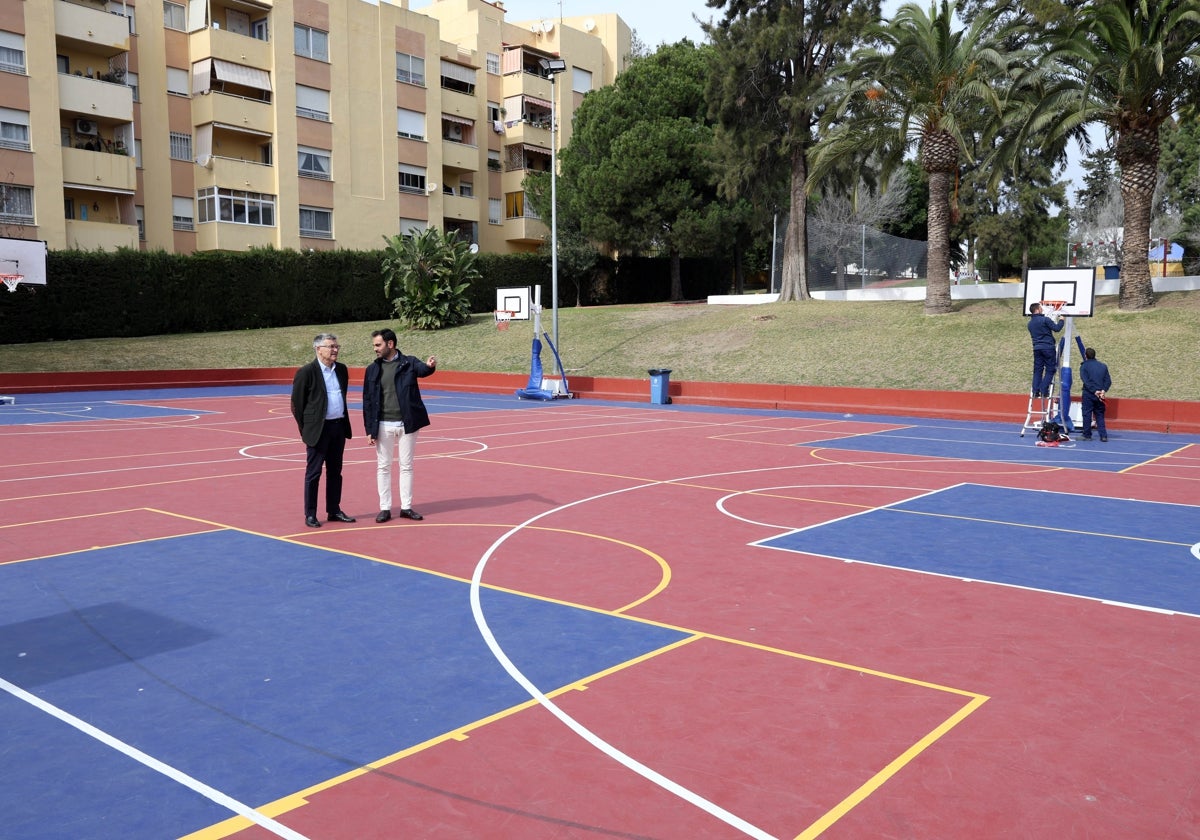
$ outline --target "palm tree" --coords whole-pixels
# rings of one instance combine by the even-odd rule
[[[903,162],[904,154],[915,148],[920,166],[928,178],[928,262],[925,314],[944,314],[952,311],[950,288],[950,230],[952,222],[951,192],[962,160],[971,160],[976,140],[990,119],[999,120],[1005,106],[1004,92],[1013,62],[1021,55],[1004,47],[1005,28],[994,25],[1001,7],[977,16],[968,29],[954,30],[954,3],[942,0],[926,12],[913,3],[902,6],[891,20],[872,26],[866,36],[874,46],[858,50],[840,70],[842,82],[832,94],[837,103],[827,113],[827,132],[816,146],[808,184],[810,191],[843,160],[871,152],[882,162],[884,180]]]
[[[1046,86],[1027,118],[1020,138],[1032,138],[1044,144],[1057,144],[1090,123],[1104,126],[1115,145],[1124,210],[1124,229],[1119,309],[1140,311],[1154,306],[1154,296],[1147,258],[1153,195],[1157,181],[1161,127],[1179,111],[1200,106],[1200,2],[1196,0],[1097,0],[1070,14],[1070,24],[1054,31],[1048,56],[1034,71]]]

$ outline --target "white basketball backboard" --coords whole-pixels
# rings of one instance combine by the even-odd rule
[[[1031,304],[1058,301],[1064,302],[1060,312],[1065,316],[1088,317],[1093,315],[1095,288],[1095,267],[1028,268],[1025,282],[1023,315],[1028,315]],[[1053,309],[1044,306],[1046,315],[1053,315]]]
[[[23,275],[21,282],[25,284],[46,285],[46,272],[47,242],[40,240],[18,239],[0,237],[0,275]]]

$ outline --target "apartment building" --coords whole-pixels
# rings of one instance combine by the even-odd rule
[[[381,248],[384,237],[434,226],[457,232],[491,253],[533,250],[548,231],[526,203],[522,183],[527,172],[549,170],[552,141],[560,148],[570,139],[571,116],[587,91],[611,83],[630,54],[630,29],[615,15],[509,23],[501,2],[438,0],[413,10],[406,0],[137,0],[6,0],[0,4],[0,236],[46,240],[51,249],[150,248],[182,253],[267,247],[300,249]],[[556,111],[558,131],[551,132],[551,111]]]

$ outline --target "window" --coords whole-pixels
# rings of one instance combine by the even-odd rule
[[[423,220],[405,218],[401,217],[399,221],[400,234],[406,237],[415,235],[425,231],[428,227],[428,222]]]
[[[183,231],[191,231],[195,229],[193,203],[191,199],[187,197],[172,196],[173,212],[173,229]]]
[[[440,63],[441,87],[445,89],[457,91],[468,94],[473,94],[475,89],[476,73],[475,69],[467,67],[442,59]]]
[[[330,181],[331,165],[331,151],[302,146],[298,146],[298,166],[299,176],[304,177]]]
[[[471,182],[462,181],[460,184],[460,195],[464,197],[473,197],[473,183]]]
[[[502,224],[503,205],[501,198],[488,198],[488,220],[489,224]]]
[[[61,74],[69,74],[69,58],[64,55],[56,55],[56,62],[57,72]]]
[[[192,135],[178,132],[170,132],[170,158],[176,160],[193,161],[192,148]]]
[[[0,184],[0,223],[7,224],[34,224],[33,203],[33,187],[20,186],[8,184]]]
[[[488,149],[487,168],[493,171],[500,171],[502,168],[501,156],[499,150],[494,150]]]
[[[425,63],[423,58],[404,53],[396,52],[396,81],[421,86],[425,86]]]
[[[164,0],[163,4],[164,20],[164,26],[169,29],[184,31],[186,30],[186,21],[185,6]]]
[[[23,35],[5,31],[0,31],[0,71],[24,74],[26,70],[25,57],[25,39]]]
[[[139,81],[137,73],[127,72],[125,76],[125,84],[132,89],[132,98],[134,102],[140,102],[140,93],[138,83]]]
[[[330,118],[330,96],[329,91],[313,88],[296,84],[297,116],[328,122]]]
[[[294,44],[295,54],[321,61],[328,62],[329,58],[328,45],[328,33],[299,24],[294,24]]]
[[[500,57],[498,54],[488,52],[486,55],[486,72],[495,75],[500,75],[501,70]]]
[[[144,214],[145,216],[144,206],[137,205],[135,208],[135,217],[138,230],[138,236],[140,241],[145,241],[146,239]]]
[[[534,211],[532,206],[525,201],[525,196],[524,192],[514,192],[505,194],[505,217],[508,219],[523,218],[540,219],[540,216]]]
[[[142,163],[143,159],[142,154],[142,141],[139,139],[134,139],[134,152],[135,166],[137,169],[141,169],[143,165]]]
[[[179,68],[167,67],[167,89],[169,94],[184,96],[186,97],[190,95],[189,75],[188,71]]]
[[[489,122],[496,123],[502,119],[501,107],[498,103],[489,101],[487,104],[487,118]]]
[[[572,76],[572,91],[578,93],[586,93],[592,91],[592,73],[584,69],[577,67],[573,67]]]
[[[109,0],[106,8],[110,13],[126,17],[128,24],[130,34],[136,34],[134,10],[119,0]]]
[[[227,222],[260,226],[274,226],[275,196],[238,190],[208,187],[200,190],[198,194],[198,217],[200,223],[215,222]]]
[[[415,194],[424,195],[426,191],[426,168],[400,163],[399,168],[399,188],[401,192]]]
[[[251,37],[264,42],[269,41],[269,23],[267,18],[262,18],[251,21],[250,33]]]
[[[299,227],[301,236],[315,238],[332,239],[332,209],[301,206],[299,210]]]
[[[399,136],[417,140],[425,140],[425,115],[421,113],[402,108],[397,108],[397,132]]]
[[[0,107],[0,148],[30,151],[29,122],[29,112]]]

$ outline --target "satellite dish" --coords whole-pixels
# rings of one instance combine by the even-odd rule
[[[479,251],[479,245],[476,243],[472,243],[469,248],[470,254],[477,254]]]
[[[436,191],[439,185],[435,182],[427,182],[426,191],[428,193],[432,193]]]
[[[583,27],[586,32],[592,32],[596,27],[596,22],[591,18],[587,18],[583,23]]]
[[[553,31],[554,25],[554,21],[547,19],[541,22],[542,31],[548,34]]]

